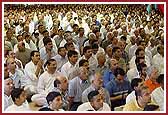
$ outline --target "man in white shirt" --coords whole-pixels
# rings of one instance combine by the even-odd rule
[[[7,61],[7,65],[9,72],[9,76],[13,81],[15,88],[20,88],[21,86],[21,85],[24,75],[22,71],[16,68],[16,63],[14,58],[8,58]]]
[[[156,104],[159,105],[160,108],[158,108],[162,111],[164,111],[164,107],[165,109],[164,105],[165,101],[164,100],[164,90],[165,92],[164,87],[164,74],[162,74],[158,77],[157,81],[161,86],[152,91],[151,96],[151,97]]]
[[[32,51],[31,54],[31,60],[30,62],[26,64],[24,71],[25,75],[25,80],[23,80],[23,86],[25,87],[25,91],[26,89],[29,93],[27,94],[31,95],[35,93],[37,93],[37,85],[39,77],[43,71],[43,67],[41,66],[43,66],[43,62],[40,58],[40,53],[37,51]]]
[[[67,53],[65,47],[59,47],[58,50],[58,54],[55,56],[51,58],[54,59],[57,61],[57,70],[60,71],[61,71],[62,66],[68,61],[67,57]]]
[[[78,107],[77,111],[111,111],[111,109],[109,105],[103,102],[103,98],[102,97],[99,93],[98,91],[92,91],[88,94],[88,98],[89,102],[84,103]]]
[[[54,82],[57,76],[61,75],[61,72],[60,74],[57,70],[56,72],[57,64],[56,60],[52,59],[51,59],[46,62],[47,70],[42,74],[41,75],[39,78],[37,88],[37,92],[38,94],[33,95],[31,99],[32,99],[32,101],[36,103],[36,104],[40,106],[43,105],[48,104],[46,103],[46,99],[45,99],[47,94],[54,88]]]
[[[16,88],[12,90],[11,95],[12,99],[14,103],[15,104],[13,104],[6,109],[6,111],[14,112],[19,111],[30,111],[29,105],[26,100],[27,96],[25,91],[24,90],[19,88]]]
[[[4,79],[4,109],[5,111],[7,107],[13,104],[13,102],[11,96],[11,91],[12,91],[14,87],[13,80],[11,78],[7,77]]]
[[[141,88],[144,84],[143,80],[140,78],[134,78],[134,80],[133,78],[131,82],[131,86],[133,90],[129,95],[128,93],[128,96],[126,98],[126,103],[128,103],[132,101],[136,100],[136,98],[135,91],[140,89],[140,86]]]
[[[157,48],[157,52],[159,52],[157,54],[153,56],[152,63],[159,71],[160,74],[164,74],[164,62],[165,64],[164,59],[164,46],[163,45],[159,45]]]
[[[70,52],[69,50],[67,55],[68,57],[68,62],[63,65],[61,69],[61,73],[69,79],[69,76],[72,71],[73,73],[73,69],[76,68],[76,64],[78,59],[78,53],[75,51],[70,50]]]

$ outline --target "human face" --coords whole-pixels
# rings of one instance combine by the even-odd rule
[[[99,93],[98,95],[93,97],[93,101],[91,103],[92,107],[96,110],[98,110],[103,107],[103,99],[101,95]]]
[[[9,51],[9,57],[14,58],[14,60],[16,56],[14,52],[13,51]]]
[[[66,91],[68,88],[68,81],[65,77],[61,77],[61,81],[60,79],[61,85],[60,86],[63,91]]]
[[[142,50],[141,50],[138,55],[137,57],[144,57],[145,56],[145,52]]]
[[[87,80],[88,78],[88,72],[87,68],[83,67],[80,71],[80,76],[81,80]]]
[[[142,89],[141,96],[140,97],[143,102],[146,103],[150,102],[151,100],[151,94],[149,89],[148,88],[143,90]]]
[[[4,78],[7,78],[9,76],[9,72],[7,67],[5,65],[4,68]]]
[[[57,66],[57,62],[55,61],[51,61],[50,64],[49,63],[47,67],[48,69],[52,74],[55,73]]]
[[[111,62],[111,67],[110,67],[112,71],[116,69],[118,66],[118,61],[116,59],[112,59]]]
[[[22,105],[25,101],[27,97],[27,95],[25,91],[23,91],[19,97],[19,98],[15,100],[20,104],[18,105]]]
[[[78,59],[78,55],[71,55],[73,56],[69,57],[69,59],[72,64],[76,64],[76,63]]]
[[[95,76],[94,83],[95,84],[97,88],[101,88],[103,84],[103,79],[101,74],[99,73],[98,72]]]
[[[10,78],[8,78],[4,80],[4,93],[9,96],[14,87],[13,80]]]
[[[8,69],[11,70],[15,70],[16,68],[16,64],[15,59],[11,58],[9,58],[7,63],[8,65]]]
[[[40,59],[40,53],[39,52],[35,52],[34,55],[33,57],[32,55],[32,61],[34,62],[38,62]]]
[[[65,48],[61,48],[60,52],[57,52],[63,57],[67,56],[66,55],[66,49]]]
[[[51,104],[53,110],[58,110],[62,108],[63,100],[62,102],[62,97],[60,96],[56,96],[58,97],[55,97],[53,101],[52,100]]]
[[[92,55],[92,49],[88,49],[85,54],[85,58],[86,57],[89,59]]]
[[[46,45],[46,49],[50,50],[51,51],[53,47],[53,46],[52,42],[50,42]]]
[[[123,83],[124,81],[124,76],[123,76],[119,74],[118,74],[116,78],[116,81],[119,83]]]

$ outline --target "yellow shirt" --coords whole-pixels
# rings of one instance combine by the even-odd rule
[[[143,111],[143,108],[139,107],[139,106],[136,100],[130,102],[124,106],[123,111]]]

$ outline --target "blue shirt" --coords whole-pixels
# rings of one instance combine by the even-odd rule
[[[103,77],[103,85],[105,88],[109,81],[110,82],[112,80],[114,80],[115,76],[114,75],[110,69],[106,69],[108,70],[105,70]]]

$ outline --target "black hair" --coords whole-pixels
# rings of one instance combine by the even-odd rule
[[[85,63],[89,61],[85,59],[81,59],[79,62],[79,67],[83,66],[84,64]]]
[[[90,46],[85,46],[83,49],[83,51],[84,55],[87,51],[88,50],[92,49],[92,47]]]
[[[114,46],[112,49],[112,55],[119,49],[121,48],[117,46]]]
[[[160,84],[160,83],[164,83],[164,74],[160,74],[157,79],[156,81]]]
[[[96,90],[93,90],[95,91],[91,91],[88,95],[88,99],[90,103],[93,99],[93,97],[98,95],[100,93]]]
[[[49,105],[49,102],[54,100],[56,97],[60,96],[62,95],[58,92],[56,92],[52,91],[54,92],[49,92],[46,98],[46,99]]]
[[[145,63],[141,63],[137,65],[137,68],[138,72],[141,72],[144,67],[148,67],[147,66]]]
[[[74,56],[72,55],[77,55],[79,54],[75,51],[69,50],[67,54],[68,58]]]
[[[49,42],[52,42],[51,38],[47,37],[48,38],[43,38],[43,41],[45,47]]]
[[[64,48],[66,47],[59,47],[58,49],[58,53]]]
[[[153,104],[148,104],[150,105],[147,104],[144,108],[143,112],[144,111],[154,111],[160,108],[158,107],[160,106]]]
[[[39,51],[35,50],[33,50],[32,52],[31,50],[30,57],[34,56],[36,52],[39,53]]]
[[[142,83],[142,79],[140,78],[135,78],[131,80],[131,86],[133,90],[135,86],[136,88],[141,81]]]
[[[11,93],[11,97],[14,103],[16,100],[16,98],[19,98],[21,94],[24,90],[25,89],[19,88],[14,88]]]
[[[136,53],[135,51],[136,58],[138,54],[139,56],[139,54],[140,51],[144,51],[145,50],[141,48],[137,48]]]
[[[92,49],[98,49],[99,47],[97,43],[93,43],[92,45]]]
[[[119,67],[115,69],[114,72],[115,77],[118,77],[116,76],[120,75],[124,76],[125,75],[125,71],[121,68]]]
[[[49,61],[48,59],[44,65],[45,68],[46,66],[52,64],[50,63],[57,60],[54,59],[49,59]]]
[[[58,84],[62,84],[61,83],[57,78],[54,82],[54,87],[58,87]]]

